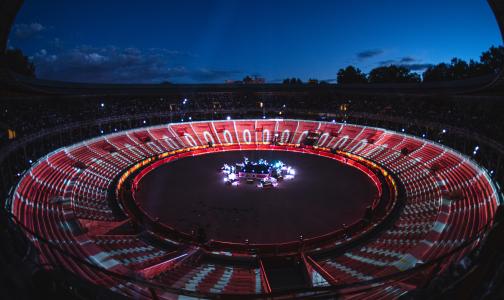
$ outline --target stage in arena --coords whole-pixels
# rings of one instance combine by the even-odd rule
[[[199,228],[203,228],[207,238],[222,241],[243,243],[246,239],[251,243],[277,243],[295,241],[302,235],[304,239],[325,234],[356,222],[364,216],[366,209],[378,193],[376,187],[364,172],[335,160],[314,155],[279,151],[232,151],[185,158],[162,165],[147,174],[138,184],[136,194],[136,202],[149,214],[160,222],[177,230],[189,234]],[[220,170],[223,164],[243,161],[244,156],[252,160],[264,159],[268,161],[280,160],[296,169],[296,176],[291,180],[284,180],[278,186],[268,189],[260,188],[254,183],[241,182],[237,185],[226,185]]]

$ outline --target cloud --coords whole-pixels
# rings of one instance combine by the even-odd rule
[[[379,66],[395,65],[399,62],[396,60],[389,59],[391,60],[387,60],[381,61],[377,64],[381,65]]]
[[[426,69],[432,66],[434,64],[426,63],[422,63],[421,60],[410,56],[406,56],[399,59],[392,59],[381,61],[378,64],[381,66],[388,66],[393,65],[407,68],[412,71],[421,71]]]
[[[47,55],[47,50],[45,49],[40,49],[40,50],[36,52],[35,56],[42,57]]]
[[[48,79],[78,82],[105,83],[157,83],[167,81],[185,82],[189,81],[204,82],[225,81],[223,80],[243,73],[237,70],[223,70],[204,68],[189,68],[180,64],[180,56],[191,55],[182,52],[166,49],[153,48],[147,50],[135,48],[101,47],[81,46],[68,50],[51,54],[45,49],[39,50],[33,57],[36,67],[38,77]]]
[[[56,50],[62,49],[63,43],[61,39],[59,38],[54,38],[48,41],[48,45],[52,48]]]
[[[367,50],[357,53],[357,58],[361,60],[369,59],[370,58],[380,55],[384,53],[384,50],[380,49],[369,49],[371,50]]]
[[[407,56],[400,59],[401,64],[402,63],[411,63],[416,61],[418,60],[414,58],[409,56]]]
[[[418,64],[406,64],[400,65],[407,68],[412,71],[421,71],[433,66],[433,64],[427,63],[422,63]]]
[[[41,24],[36,22],[29,24],[17,24],[13,26],[13,30],[14,34],[15,37],[21,39],[26,39],[34,36],[46,30],[47,28]]]

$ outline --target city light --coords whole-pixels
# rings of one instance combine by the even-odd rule
[[[476,155],[479,149],[479,146],[477,146],[474,148],[473,155]]]

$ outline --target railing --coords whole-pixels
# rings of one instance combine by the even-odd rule
[[[282,291],[268,292],[256,294],[239,295],[240,299],[267,299],[291,297],[331,297],[346,295],[348,296],[365,292],[369,292],[395,282],[399,282],[423,272],[431,273],[445,263],[447,259],[456,256],[469,247],[472,248],[483,241],[494,220],[492,218],[475,236],[459,245],[448,252],[430,261],[407,270],[398,272],[369,280],[360,281],[355,283],[295,289]],[[19,234],[18,229],[20,229],[25,236],[31,236],[41,243],[58,253],[70,261],[76,264],[85,266],[93,270],[99,274],[109,276],[114,279],[134,284],[145,289],[154,295],[158,293],[170,293],[176,295],[184,295],[198,298],[219,299],[235,299],[238,294],[226,294],[204,293],[175,288],[151,281],[114,272],[69,253],[64,249],[40,236],[28,228],[13,215],[8,212],[3,211],[4,217],[11,221],[9,227],[14,234]],[[65,270],[63,266],[46,264],[42,265],[35,260],[30,263],[37,265],[42,269],[52,268]],[[431,278],[423,284],[426,286],[435,277],[425,276],[425,278]],[[89,290],[95,289],[95,283],[89,283]],[[63,278],[60,280],[67,280],[70,278]],[[86,280],[81,279],[80,283]]]
[[[129,122],[133,120],[139,120],[161,118],[174,118],[179,120],[179,116],[191,114],[198,115],[211,115],[215,112],[222,115],[231,114],[257,114],[262,116],[264,112],[262,109],[246,108],[248,109],[230,109],[208,110],[206,109],[174,112],[160,112],[107,117],[94,120],[70,123],[56,128],[44,129],[25,137],[20,138],[11,142],[6,146],[0,149],[0,162],[2,162],[8,154],[27,144],[31,143],[48,136],[57,135],[77,129],[110,124],[121,122]],[[395,123],[407,126],[412,125],[442,130],[444,129],[448,130],[449,134],[454,135],[472,140],[493,149],[501,155],[504,155],[504,145],[492,139],[485,136],[463,128],[442,123],[408,118],[360,112],[354,112],[347,114],[337,113],[333,113],[325,111],[312,111],[304,109],[297,109],[287,108],[282,110],[286,115],[291,114],[296,114],[309,116],[315,119],[322,117],[333,118],[345,118],[349,117],[357,119]],[[267,110],[267,114],[273,113],[276,114],[279,110]],[[212,120],[211,116],[208,120]],[[95,135],[99,135],[98,131]]]

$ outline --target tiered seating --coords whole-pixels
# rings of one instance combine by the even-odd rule
[[[163,250],[147,244],[136,236],[127,236],[113,235],[111,236],[95,236],[93,239],[96,245],[100,246],[104,250],[106,251],[107,255],[116,260],[120,261],[123,265],[135,270],[139,270],[149,266],[160,262],[170,254]]]
[[[180,288],[192,291],[198,291],[212,293],[247,294],[261,293],[263,291],[261,281],[259,268],[239,266],[235,265],[225,265],[207,262],[203,263],[196,263],[192,262],[182,264],[173,269],[166,272],[159,277],[160,281],[173,287]]]
[[[295,120],[238,120],[173,124],[135,130],[101,137],[53,152],[32,167],[21,180],[14,193],[12,211],[22,224],[53,244],[78,257],[122,274],[130,274],[167,260],[170,253],[149,244],[136,236],[87,236],[79,220],[107,222],[118,221],[107,198],[108,191],[113,190],[112,181],[131,165],[148,157],[176,149],[213,144],[231,144],[243,147],[270,142],[276,137],[278,142],[288,144],[300,144],[310,131],[320,134],[318,146],[338,149],[362,156],[381,165],[393,173],[403,186],[406,198],[400,214],[392,226],[380,232],[366,243],[335,257],[313,257],[313,262],[332,278],[329,282],[347,283],[368,280],[412,267],[440,256],[478,235],[483,228],[491,222],[498,205],[496,190],[485,172],[467,158],[440,145],[410,136],[380,129],[346,124]],[[264,292],[260,272],[257,267],[233,263],[200,262],[187,259],[164,272],[155,279],[172,287],[201,292],[251,294]],[[42,262],[67,268],[85,279],[105,286],[131,297],[147,298],[151,295],[138,286],[103,275],[97,276],[95,271],[78,263],[30,236],[38,248]],[[373,293],[378,297],[396,298],[414,287],[400,284],[379,286]],[[471,248],[467,248],[446,262],[445,266],[463,256]]]
[[[487,183],[487,188],[481,188],[482,181],[477,179],[484,174],[478,172],[476,168],[450,151],[434,145],[424,146],[424,142],[399,141],[396,137],[393,143],[395,147],[385,148],[381,151],[371,151],[369,145],[362,153],[380,153],[376,156],[363,154],[388,167],[397,174],[406,189],[407,201],[399,218],[392,228],[383,232],[375,239],[360,249],[350,251],[339,257],[320,261],[321,265],[335,278],[344,282],[352,282],[366,278],[370,279],[378,274],[385,274],[390,268],[402,270],[413,266],[418,261],[427,261],[440,256],[478,234],[484,225],[490,221],[487,215],[489,209],[494,212],[496,200],[494,192]],[[449,192],[462,191],[462,195],[459,200],[448,199]],[[398,154],[396,148],[407,147],[412,155]],[[448,218],[440,219],[440,213],[449,213]],[[458,254],[460,259],[469,249]],[[473,184],[479,185],[476,189],[472,189]],[[414,160],[408,164],[406,160]],[[406,170],[403,165],[409,166]],[[401,163],[393,163],[401,160]]]

